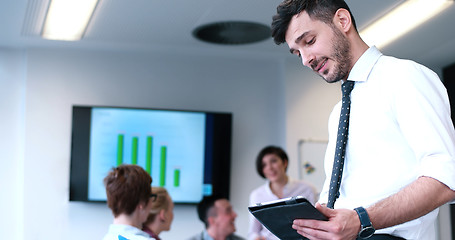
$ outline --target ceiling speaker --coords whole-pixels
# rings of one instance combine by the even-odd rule
[[[193,35],[198,39],[207,42],[219,44],[224,44],[228,45],[253,43],[257,42],[262,41],[271,37],[271,31],[270,27],[262,24],[250,22],[240,21],[229,21],[225,22],[219,22],[203,25],[197,28],[193,31]]]

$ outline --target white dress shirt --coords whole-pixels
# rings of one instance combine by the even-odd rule
[[[353,209],[360,206],[367,207],[397,192],[421,176],[427,176],[442,182],[453,190],[455,189],[455,134],[450,115],[450,106],[446,90],[437,75],[427,68],[412,61],[399,59],[382,55],[375,47],[371,47],[358,59],[347,79],[356,82],[351,95],[350,126],[339,199],[335,202],[335,208],[344,208]],[[430,213],[415,220],[400,225],[376,231],[379,233],[389,233],[409,239],[432,240],[436,237],[434,224],[438,212],[438,208]],[[327,203],[328,193],[336,143],[337,129],[341,103],[337,103],[329,118],[329,141],[325,159],[326,180],[321,195],[320,202]]]
[[[290,178],[288,182],[285,186],[283,190],[283,198],[298,196],[303,196],[310,202],[314,204],[317,198],[316,191],[314,186],[302,180],[297,180]],[[258,203],[266,202],[280,199],[271,191],[270,185],[270,181],[266,181],[266,183],[252,191],[250,195],[250,206],[256,205]],[[263,236],[268,240],[279,240],[278,238],[265,228],[263,227],[261,223],[257,220],[250,213],[250,223],[249,228],[248,239],[252,240],[259,236]]]

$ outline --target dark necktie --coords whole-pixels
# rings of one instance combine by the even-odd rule
[[[334,204],[339,195],[339,190],[341,182],[345,153],[346,145],[348,137],[349,118],[350,110],[350,94],[354,86],[354,81],[347,81],[342,84],[342,102],[337,138],[336,147],[333,167],[330,185],[329,192],[327,207],[334,209]]]

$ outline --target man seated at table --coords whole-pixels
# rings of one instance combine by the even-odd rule
[[[237,216],[230,203],[227,199],[219,197],[212,197],[206,197],[198,204],[197,209],[199,218],[205,225],[206,229],[200,233],[188,239],[189,240],[243,240],[245,239],[234,234],[236,230],[235,224],[235,220]]]

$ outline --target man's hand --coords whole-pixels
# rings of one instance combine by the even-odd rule
[[[293,221],[293,227],[299,234],[312,240],[347,240],[356,239],[357,235],[360,230],[360,221],[358,216],[355,210],[343,209],[330,209],[317,203],[316,208],[330,220],[328,221],[323,221],[303,219],[297,219]]]

